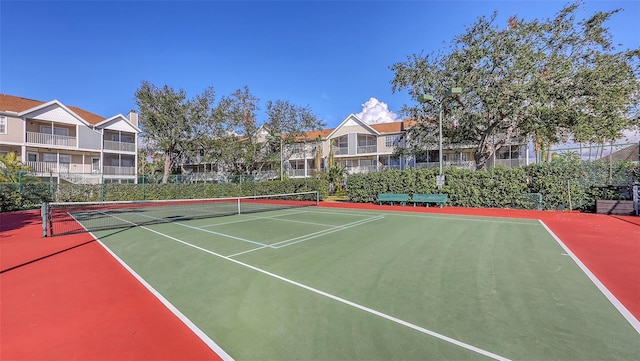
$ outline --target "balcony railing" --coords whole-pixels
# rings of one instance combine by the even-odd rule
[[[287,170],[287,176],[292,177],[304,177],[305,175],[305,170],[303,169],[291,169]]]
[[[25,163],[34,173],[44,175],[48,175],[52,173],[56,174],[65,173],[63,174],[78,173],[92,173],[91,165],[78,164],[74,163],[65,163],[34,161],[29,161]]]
[[[107,150],[111,150],[129,152],[135,152],[135,143],[112,141],[105,140],[104,143],[104,149]]]
[[[358,146],[357,149],[358,154],[369,153],[376,153],[377,151],[377,145],[370,145],[366,146]]]
[[[518,158],[514,159],[496,159],[495,162],[495,166],[499,165],[511,168],[525,166],[526,164],[526,159],[522,158]]]
[[[38,144],[50,145],[70,147],[76,147],[77,143],[76,137],[52,134],[48,133],[32,132],[27,132],[27,143]]]
[[[104,169],[104,175],[108,175],[129,176],[134,176],[135,174],[135,167],[131,167],[111,166],[105,166]]]
[[[344,155],[348,154],[348,147],[333,147],[334,155]]]
[[[347,173],[350,174],[364,174],[373,173],[378,171],[378,167],[374,165],[370,166],[359,166],[347,167]]]

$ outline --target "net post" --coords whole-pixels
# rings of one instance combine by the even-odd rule
[[[241,198],[239,196],[237,199],[237,214],[241,214],[241,209],[240,204],[241,200],[240,202]]]
[[[42,237],[47,237],[47,213],[48,203],[44,202],[41,207],[41,211],[42,229]]]
[[[316,190],[316,206],[319,206],[319,191]]]

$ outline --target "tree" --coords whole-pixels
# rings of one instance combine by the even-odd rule
[[[251,173],[255,168],[261,147],[257,140],[258,125],[256,119],[256,113],[259,109],[258,103],[260,99],[252,95],[248,87],[244,86],[228,96],[223,97],[217,107],[215,112],[219,131],[209,140],[214,146],[215,157],[219,159],[221,164],[238,174]]]
[[[164,172],[162,182],[166,183],[171,172],[178,164],[181,158],[185,157],[192,148],[191,140],[207,132],[210,127],[208,125],[212,118],[212,106],[214,102],[214,92],[212,87],[205,90],[203,94],[197,96],[192,99],[188,99],[185,91],[181,89],[175,90],[167,85],[159,88],[144,80],[135,93],[136,103],[139,109],[140,125],[143,131],[142,136],[145,140],[145,144],[151,149],[162,153],[164,158]]]
[[[540,148],[558,141],[564,134],[591,140],[595,134],[610,140],[631,126],[629,113],[637,108],[640,85],[638,74],[638,51],[614,52],[607,29],[602,25],[617,11],[599,12],[584,21],[576,21],[575,16],[581,4],[577,2],[564,7],[552,20],[527,22],[514,16],[510,18],[505,28],[496,27],[497,12],[490,17],[482,17],[462,35],[453,38],[451,50],[449,54],[413,55],[405,62],[395,64],[390,68],[396,73],[391,83],[393,92],[406,89],[415,100],[424,93],[435,93],[441,101],[403,107],[403,113],[417,120],[419,124],[408,131],[407,147],[414,153],[432,146],[436,142],[438,124],[435,120],[441,106],[445,113],[443,131],[444,138],[452,148],[457,144],[475,145],[475,160],[477,169],[486,167],[487,162],[500,147],[532,137]],[[450,87],[463,87],[463,93],[459,98],[445,98],[444,94]]]
[[[283,138],[284,148],[292,152],[294,147],[286,147],[285,145],[290,145],[300,141],[306,142],[313,139],[307,139],[307,132],[322,129],[326,124],[315,115],[309,106],[304,107],[295,105],[285,100],[278,100],[274,101],[268,101],[266,106],[267,118],[265,126],[270,132],[272,136],[279,133]],[[278,141],[269,143],[270,150],[265,154],[280,155],[276,148],[281,146]]]
[[[22,176],[25,172],[29,170],[29,167],[22,164],[18,156],[15,152],[11,152],[5,155],[0,155],[0,183],[17,183],[31,177],[23,178]]]

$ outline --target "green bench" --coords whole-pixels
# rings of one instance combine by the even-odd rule
[[[403,207],[409,200],[409,195],[407,194],[399,194],[385,193],[381,193],[378,197],[378,201],[380,205],[387,202],[391,204],[392,205],[395,203],[400,203]]]
[[[411,203],[412,201],[415,207],[417,203],[424,203],[428,207],[430,203],[440,204],[441,209],[448,200],[448,194],[413,194],[411,199]]]

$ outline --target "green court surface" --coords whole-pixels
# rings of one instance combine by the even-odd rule
[[[202,332],[235,360],[464,360],[487,359],[540,360],[636,360],[640,354],[640,336],[540,222],[531,220],[332,209],[310,207],[178,222],[94,232],[101,242]]]

